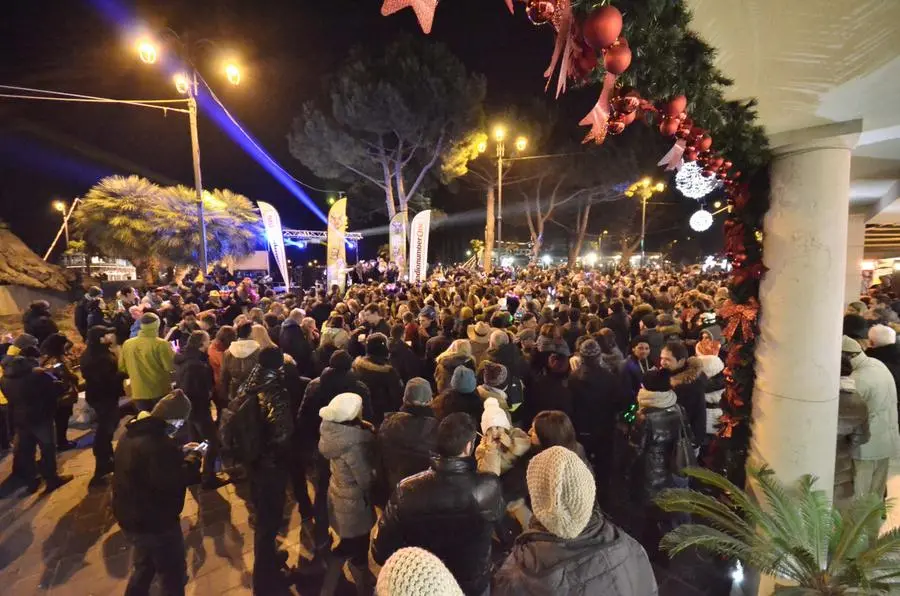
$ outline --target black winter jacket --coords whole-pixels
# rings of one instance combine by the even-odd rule
[[[323,371],[320,377],[313,379],[307,386],[296,419],[296,435],[302,450],[308,453],[314,452],[319,441],[321,420],[319,410],[328,405],[333,398],[339,394],[349,392],[361,395],[363,403],[363,418],[370,421],[373,414],[368,388],[359,381],[350,370],[340,370],[329,367]]]
[[[80,371],[85,383],[85,399],[91,407],[118,406],[118,400],[124,393],[123,389],[124,373],[119,372],[117,358],[106,345],[89,345],[80,358]]]
[[[403,385],[399,375],[389,362],[378,362],[367,357],[360,357],[355,359],[352,365],[352,370],[359,380],[368,387],[372,410],[372,417],[369,421],[377,428],[383,420],[386,413],[399,410],[402,404]]]
[[[673,461],[676,443],[679,437],[683,413],[682,408],[677,404],[667,408],[647,408],[639,410],[637,418],[630,430],[626,469],[624,471],[628,479],[627,484],[631,492],[630,497],[642,505],[647,505],[661,490],[674,486],[672,481]]]
[[[302,376],[313,377],[316,375],[316,368],[314,358],[314,349],[300,325],[292,319],[288,318],[282,325],[279,337],[279,344],[283,352],[291,356],[295,362],[299,372]]]
[[[437,421],[430,407],[404,405],[400,411],[387,414],[377,434],[377,443],[379,464],[378,469],[380,480],[389,495],[404,478],[428,469],[431,457],[436,441]]]
[[[3,362],[3,376],[0,380],[0,388],[10,404],[13,426],[25,428],[51,422],[54,418],[58,402],[68,391],[69,385],[59,380],[47,370],[39,367],[36,359],[23,356],[6,357]]]
[[[494,475],[475,472],[475,460],[470,457],[433,457],[429,470],[403,480],[393,494],[379,523],[377,536],[373,542],[372,553],[374,560],[381,565],[397,550],[409,546],[424,548],[442,560],[456,579],[466,595],[481,595],[489,585],[491,568],[492,536],[495,524],[504,513],[499,479]]]
[[[178,524],[183,506],[188,478],[196,475],[199,459],[196,454],[183,455],[178,445],[167,433],[168,426],[165,420],[151,416],[128,423],[124,436],[119,440],[114,457],[114,466],[112,507],[114,515],[122,529],[128,532],[153,534],[163,532]]]
[[[605,455],[612,453],[614,433],[618,415],[626,408],[630,401],[622,386],[620,376],[612,373],[598,362],[593,364],[585,362],[570,376],[569,387],[572,397],[573,414],[571,419],[580,442],[591,455]],[[597,470],[601,476],[606,477],[605,470]]]
[[[525,428],[529,428],[534,418],[539,412],[547,410],[560,410],[567,414],[571,419],[574,415],[572,396],[567,376],[547,371],[540,371],[532,377],[531,381],[525,388],[524,418],[523,422]]]
[[[483,402],[481,398],[477,392],[467,393],[461,393],[453,389],[447,389],[434,399],[431,406],[437,420],[441,421],[450,414],[457,412],[464,412],[470,415],[477,424],[479,423],[484,409]]]
[[[174,359],[175,371],[174,375],[176,386],[181,389],[190,400],[192,405],[192,411],[208,410],[214,387],[213,373],[208,361],[207,353],[194,349],[187,349],[175,355]]]
[[[680,370],[673,372],[670,381],[671,385],[677,396],[678,402],[684,410],[695,441],[701,441],[706,433],[706,391],[707,379],[703,371],[702,362],[697,358],[687,358],[686,366]]]
[[[423,376],[423,362],[407,344],[401,340],[391,339],[389,343],[390,362],[404,383],[408,382],[411,378]]]
[[[257,465],[268,467],[283,465],[289,460],[294,432],[294,420],[291,414],[291,400],[285,377],[284,371],[267,369],[257,366],[240,388],[235,401],[254,398],[258,400],[263,427],[262,432],[263,451]]]
[[[24,332],[37,338],[39,345],[43,343],[45,339],[59,331],[49,312],[41,309],[30,309],[23,315]]]

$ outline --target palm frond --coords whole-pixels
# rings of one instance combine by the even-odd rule
[[[742,518],[725,504],[711,496],[689,489],[673,489],[662,490],[655,500],[656,505],[668,512],[676,511],[698,516],[711,523],[715,527],[741,540],[749,541],[753,539],[755,535],[753,528]]]

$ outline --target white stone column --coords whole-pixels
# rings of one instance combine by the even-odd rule
[[[861,266],[864,259],[865,228],[866,220],[866,213],[850,213],[848,222],[847,254],[845,288],[844,293],[844,304],[858,300],[861,292],[862,275]]]
[[[817,486],[832,496],[833,486],[839,387],[839,374],[844,284],[846,268],[849,197],[850,146],[844,136],[786,146],[776,152],[771,172],[771,207],[764,224],[764,261],[769,270],[761,284],[761,333],[757,347],[757,377],[753,398],[753,463],[767,463],[785,483],[792,483],[807,472],[820,478]]]

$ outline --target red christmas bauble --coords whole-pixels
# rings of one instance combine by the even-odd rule
[[[687,98],[683,95],[678,95],[670,100],[664,107],[664,111],[668,117],[676,117],[686,110],[687,102]]]
[[[692,147],[687,147],[684,152],[683,157],[684,161],[687,162],[696,161],[697,157],[697,150]]]
[[[592,11],[583,24],[582,33],[586,42],[597,51],[608,47],[614,43],[621,34],[623,21],[621,12],[613,6],[607,5]]]
[[[604,57],[604,66],[607,72],[616,75],[620,75],[628,69],[632,59],[632,54],[630,48],[625,44],[617,44],[607,50]]]
[[[528,0],[526,4],[526,15],[533,24],[537,26],[543,25],[549,23],[552,19],[556,9],[556,4],[555,0]]]
[[[697,146],[701,151],[707,151],[711,148],[712,144],[712,138],[704,134],[701,139],[698,141]]]
[[[630,112],[621,114],[619,118],[620,121],[627,126],[631,124],[635,119],[637,114],[634,110]]]
[[[624,131],[626,124],[621,120],[610,120],[608,123],[607,130],[608,134],[617,135]]]
[[[666,119],[661,122],[659,127],[660,133],[664,136],[673,136],[677,132],[679,124],[678,120],[674,119]]]

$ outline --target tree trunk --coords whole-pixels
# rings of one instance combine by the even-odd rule
[[[581,251],[586,233],[587,225],[592,204],[588,202],[583,209],[579,209],[575,232],[574,241],[570,246],[568,262],[569,268],[574,267],[577,258]]]
[[[542,247],[542,237],[539,235],[532,238],[532,249],[531,264],[540,264],[540,251]]]
[[[484,242],[483,257],[483,269],[486,273],[492,270],[493,251],[495,235],[495,190],[493,185],[489,185],[486,190],[486,216]]]

